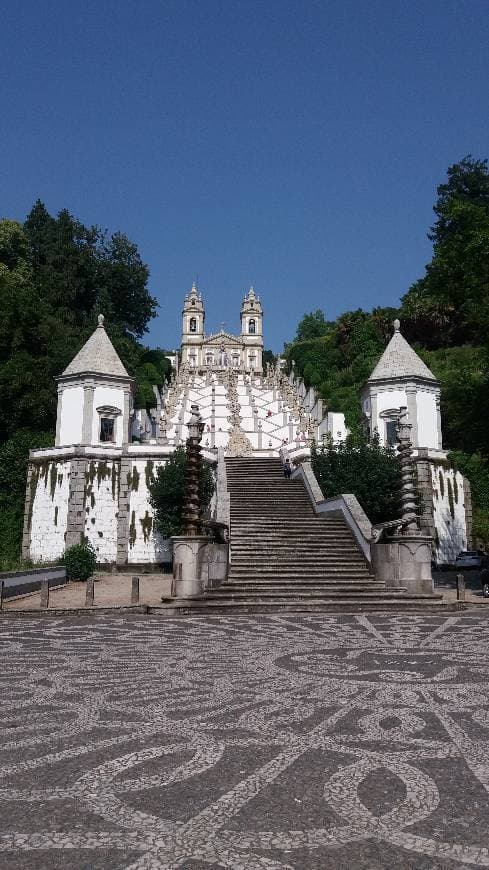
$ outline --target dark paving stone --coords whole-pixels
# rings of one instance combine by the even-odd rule
[[[0,621],[0,866],[9,870],[100,870],[143,870],[225,868],[232,870],[342,870],[447,870],[458,867],[489,867],[488,801],[489,779],[489,621],[485,614],[371,614],[164,618],[130,615]]]

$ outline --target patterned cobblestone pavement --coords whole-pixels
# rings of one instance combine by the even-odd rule
[[[9,869],[139,870],[231,868],[235,870],[330,870],[489,867],[489,614],[454,615],[367,614],[167,619],[139,616],[95,616],[83,618],[9,619],[0,620],[0,867]]]

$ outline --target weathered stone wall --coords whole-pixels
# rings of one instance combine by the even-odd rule
[[[465,491],[464,480],[462,473],[440,463],[432,463],[431,471],[433,498],[434,531],[436,557],[438,563],[453,563],[460,551],[467,549],[468,541],[466,518]]]
[[[149,503],[149,494],[148,485],[151,478],[161,464],[165,464],[165,460],[139,459],[132,459],[125,483],[128,488],[129,503],[128,520],[128,563],[133,564],[169,561],[168,545],[163,540],[160,534],[153,529],[153,511]]]
[[[92,460],[87,463],[85,475],[84,510],[85,514],[84,527],[84,536],[91,543],[97,554],[97,563],[115,563],[117,559],[117,528],[120,460]]]
[[[32,463],[29,468],[25,511],[23,557],[38,561],[53,561],[60,557],[65,548],[65,536],[67,525],[71,465],[71,461],[46,461]]]

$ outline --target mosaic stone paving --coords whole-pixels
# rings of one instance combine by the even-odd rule
[[[167,619],[139,616],[0,620],[0,868],[14,870],[40,868],[86,870],[234,869],[307,870],[489,867],[489,615],[297,615],[260,617]]]

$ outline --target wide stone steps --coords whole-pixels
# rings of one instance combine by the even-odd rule
[[[308,495],[301,480],[285,480],[280,460],[268,459],[241,459],[226,462],[230,504],[231,562],[228,582],[222,586],[215,600],[226,600],[228,596],[240,602],[256,597],[261,601],[317,601],[333,595],[372,594],[382,590],[382,584],[375,584],[347,526],[341,516],[320,517],[315,514]]]
[[[161,612],[171,616],[200,615],[223,615],[243,616],[256,613],[279,613],[322,612],[329,613],[335,611],[345,612],[363,610],[377,611],[382,610],[420,611],[430,607],[437,607],[441,605],[443,596],[412,595],[402,592],[398,594],[377,591],[371,594],[353,592],[349,595],[340,592],[336,595],[329,592],[315,598],[305,598],[299,594],[292,599],[278,596],[269,598],[252,595],[246,598],[234,598],[231,594],[225,598],[213,596],[211,592],[198,598],[188,599],[170,599],[164,604],[148,611],[157,613]]]
[[[301,479],[285,480],[280,460],[271,458],[229,458],[226,463],[230,508],[231,565],[228,579],[221,587],[191,599],[169,600],[163,607],[170,614],[224,614],[243,615],[260,612],[328,612],[332,610],[383,609],[418,609],[441,604],[442,596],[409,595],[404,589],[388,590],[370,574],[363,555],[343,517],[338,515],[316,516]]]

